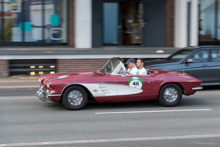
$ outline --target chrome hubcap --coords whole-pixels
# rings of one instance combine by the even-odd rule
[[[167,102],[171,103],[177,100],[178,96],[178,93],[176,89],[171,87],[167,88],[166,88],[164,92],[164,98]]]
[[[68,95],[68,102],[73,106],[78,106],[82,103],[83,99],[83,97],[82,93],[78,90],[75,90],[71,91]]]

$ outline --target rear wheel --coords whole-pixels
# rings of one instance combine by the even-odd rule
[[[68,87],[65,91],[62,98],[62,104],[67,108],[72,110],[76,110],[84,108],[86,106],[88,99],[88,95],[86,91],[83,87],[77,86],[70,86],[72,87]]]
[[[159,101],[161,105],[169,107],[175,106],[179,104],[182,98],[182,91],[180,87],[176,84],[167,84],[163,86],[162,87],[159,94]]]

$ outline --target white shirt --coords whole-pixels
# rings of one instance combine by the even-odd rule
[[[144,67],[139,70],[138,71],[136,74],[145,75],[147,75],[147,72],[145,68]]]
[[[131,70],[130,67],[127,71],[134,75],[136,75],[137,71],[138,73],[138,69],[135,65]]]

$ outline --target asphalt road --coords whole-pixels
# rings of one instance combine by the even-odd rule
[[[176,146],[180,147],[191,146],[207,147],[220,146],[220,97],[220,87],[209,87],[191,96],[184,96],[181,103],[176,107],[161,107],[157,101],[152,101],[103,104],[93,103],[89,103],[84,110],[72,111],[66,109],[59,103],[50,102],[46,103],[39,100],[35,95],[35,89],[0,89],[0,146],[42,146],[50,147],[55,146],[60,147],[85,146],[92,147],[115,146],[125,147],[144,146],[156,146],[171,147]]]

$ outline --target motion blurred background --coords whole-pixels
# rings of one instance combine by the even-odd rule
[[[44,74],[51,74],[59,72],[69,72],[92,71],[100,69],[106,62],[109,58],[116,57],[124,58],[125,61],[129,58],[142,58],[146,61],[165,58],[185,47],[208,46],[216,46],[220,45],[220,34],[219,30],[220,20],[220,0],[0,0],[0,78],[30,78],[37,77]],[[219,57],[219,52],[217,51],[214,56]]]

